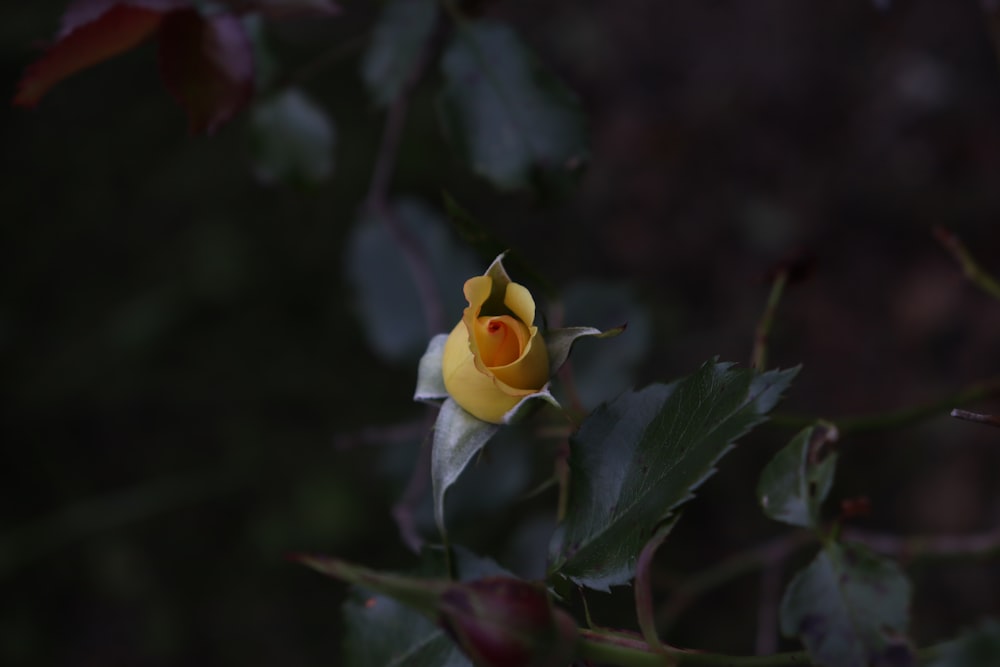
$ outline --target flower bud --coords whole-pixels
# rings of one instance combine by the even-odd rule
[[[576,622],[564,612],[554,608],[544,588],[528,582],[505,577],[491,577],[450,586],[441,597],[440,622],[476,667],[565,667],[572,661],[577,640]]]
[[[464,293],[469,305],[447,339],[443,353],[442,376],[449,395],[467,412],[486,422],[501,423],[506,413],[525,397],[541,390],[549,379],[549,357],[545,341],[534,324],[535,304],[531,293],[520,284],[511,282],[498,258],[485,275],[469,279],[464,286]]]

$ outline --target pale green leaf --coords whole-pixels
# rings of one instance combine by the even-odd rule
[[[873,554],[859,545],[833,543],[821,550],[812,563],[794,577],[785,591],[780,610],[781,632],[787,636],[797,636],[803,641],[812,659],[826,667],[866,667],[871,664],[916,665],[913,653],[905,640],[910,599],[910,584],[896,564]]]
[[[561,408],[560,404],[550,392],[548,384],[537,392],[528,395],[524,397],[509,411],[503,416],[502,421],[505,424],[514,424],[520,422],[537,407],[539,401],[545,402],[557,408]]]
[[[434,401],[446,399],[448,395],[444,382],[442,368],[442,363],[444,347],[448,337],[448,334],[438,334],[432,338],[418,365],[418,377],[414,400],[419,401]]]
[[[500,426],[477,419],[460,407],[453,399],[449,398],[443,403],[434,428],[431,471],[435,521],[442,536],[446,535],[444,516],[444,504],[446,491],[458,478],[467,465],[497,431]]]
[[[629,582],[634,574],[638,554],[655,528],[692,495],[693,490],[714,472],[714,466],[736,440],[762,421],[795,375],[798,369],[763,373],[733,368],[731,363],[708,362],[690,377],[669,385],[657,384],[637,392],[628,392],[594,411],[582,426],[571,445],[570,495],[566,518],[554,537],[550,551],[551,569],[580,584],[602,590]]]
[[[624,331],[624,326],[605,331],[591,327],[569,327],[548,330],[543,333],[549,356],[549,373],[553,376],[566,361],[575,342],[580,338],[585,337],[608,338],[616,336]]]
[[[836,430],[822,426],[810,426],[798,433],[789,444],[779,451],[762,471],[757,488],[758,499],[765,514],[772,519],[800,527],[815,528],[819,526],[819,510],[832,485],[837,456],[831,455],[819,459],[819,449],[823,444],[836,438]]]
[[[442,58],[445,87],[440,98],[442,117],[448,135],[475,171],[502,188],[524,188],[546,172],[575,172],[586,159],[584,119],[575,96],[542,66],[509,26],[491,21],[477,21],[460,24]]]
[[[362,66],[363,79],[377,104],[387,106],[402,93],[409,80],[425,46],[432,35],[438,14],[438,3],[434,0],[390,0],[384,6],[375,27],[370,45],[365,54]]]
[[[328,179],[332,173],[336,135],[334,125],[328,114],[301,91],[294,88],[256,104],[250,117],[251,150],[255,175],[259,181],[268,185],[280,182],[295,185],[316,185]]]

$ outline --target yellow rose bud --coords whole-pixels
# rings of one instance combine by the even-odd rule
[[[540,391],[549,379],[549,358],[545,342],[534,325],[535,305],[530,293],[524,286],[509,281],[502,269],[469,279],[464,286],[464,293],[469,305],[463,312],[463,317],[448,336],[443,352],[442,369],[444,383],[449,395],[467,412],[486,422],[501,423],[505,414],[526,396]]]

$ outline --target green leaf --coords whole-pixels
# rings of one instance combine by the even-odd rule
[[[333,122],[324,111],[298,89],[291,89],[260,103],[253,110],[249,127],[251,135],[251,151],[254,163],[254,174],[260,182],[269,185],[282,182],[294,185],[318,185],[329,178],[333,170],[333,154],[336,136]]]
[[[343,610],[346,631],[344,664],[348,667],[465,667],[471,665],[442,629],[425,617],[389,597],[370,594],[362,590],[356,590],[344,605]]]
[[[826,667],[865,667],[871,664],[910,665],[917,663],[904,638],[908,623],[908,611],[910,600],[910,584],[896,564],[873,554],[859,545],[832,543],[822,549],[812,563],[794,577],[785,591],[780,610],[780,622],[783,635],[800,637],[812,658]]]
[[[603,590],[629,582],[635,571],[637,556],[653,532],[679,505],[692,497],[692,491],[714,472],[715,463],[731,448],[733,442],[765,419],[764,415],[771,410],[799,369],[758,374],[751,370],[735,369],[728,363],[708,362],[689,377],[669,385],[656,384],[637,392],[629,392],[592,412],[572,442],[569,504],[565,520],[555,535],[550,550],[551,570],[587,587]]]
[[[433,401],[444,400],[448,395],[444,382],[442,369],[443,351],[449,334],[438,334],[432,338],[418,365],[418,377],[414,400],[419,401]]]
[[[385,4],[374,30],[373,38],[362,63],[362,76],[376,103],[380,106],[387,106],[398,97],[407,85],[422,51],[433,33],[438,13],[438,3],[434,0],[391,0]]]
[[[571,351],[573,344],[582,337],[609,338],[620,335],[626,328],[622,326],[606,331],[590,327],[572,327],[547,330],[543,333],[549,356],[549,370],[550,376],[555,374],[565,362]]]
[[[836,454],[831,454],[819,460],[820,448],[826,443],[835,441],[837,437],[836,428],[819,425],[801,430],[786,447],[779,451],[763,470],[757,488],[758,499],[765,514],[772,519],[796,526],[818,528],[820,507],[832,485],[836,463]]]
[[[429,330],[425,305],[417,288],[413,265],[391,229],[382,218],[371,216],[360,221],[349,236],[345,251],[345,268],[349,283],[354,287],[356,307],[370,344],[379,355],[388,361],[412,361],[425,349],[429,335],[440,332]],[[430,271],[429,281],[443,313],[443,320],[449,328],[460,320],[464,301],[462,287],[466,279],[479,273],[478,262],[452,238],[445,222],[432,210],[414,200],[403,200],[393,205],[391,213],[398,228],[427,260]]]
[[[945,645],[940,651],[939,655],[927,667],[995,667],[1000,664],[1000,623],[995,619],[985,619],[978,628],[964,633],[956,640]]]
[[[460,24],[441,61],[446,84],[439,101],[445,131],[475,171],[503,189],[525,188],[545,172],[577,172],[586,158],[584,119],[575,96],[542,66],[509,26],[495,22],[479,21]]]
[[[446,535],[444,519],[444,500],[447,490],[457,479],[466,466],[496,432],[500,426],[479,420],[460,407],[454,400],[449,398],[443,403],[435,425],[433,441],[431,470],[435,521],[442,536]]]

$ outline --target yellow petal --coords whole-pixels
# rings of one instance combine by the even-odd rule
[[[463,288],[464,295],[470,306],[465,311],[472,311],[474,318],[478,318],[481,309],[483,305],[490,296],[493,284],[492,278],[486,276],[476,276],[466,281]]]
[[[469,334],[464,322],[459,322],[449,335],[443,352],[442,369],[445,386],[450,396],[465,410],[481,420],[493,423],[501,423],[504,415],[517,404],[523,395],[511,395],[504,392],[497,384],[492,376],[477,369],[469,345]]]
[[[535,304],[532,296],[527,288],[517,283],[511,283],[507,285],[504,301],[504,305],[521,321],[528,327],[532,326],[534,322],[535,312]]]
[[[549,360],[547,348],[544,340],[538,333],[537,327],[531,327],[529,331],[530,337],[519,359],[505,366],[492,367],[489,369],[498,380],[511,389],[532,392],[540,390],[549,379]]]

